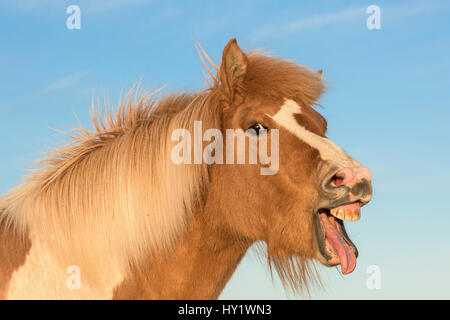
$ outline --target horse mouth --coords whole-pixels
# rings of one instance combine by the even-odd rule
[[[329,209],[319,209],[315,217],[315,225],[316,237],[318,244],[318,260],[323,264],[327,266],[334,266],[340,264],[342,273],[347,274],[351,273],[356,268],[356,260],[358,256],[358,252],[356,247],[350,239],[346,232],[344,225],[344,221],[357,221],[360,217],[360,208],[362,204],[359,202],[353,202],[353,203],[342,205],[338,207]]]

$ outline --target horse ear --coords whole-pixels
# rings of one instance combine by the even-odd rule
[[[323,74],[323,70],[321,69],[317,71],[318,74],[321,78]]]
[[[223,53],[219,76],[221,83],[223,89],[231,102],[233,101],[236,95],[242,88],[243,80],[247,71],[248,59],[246,55],[242,51],[239,47],[235,38],[232,38],[224,48]]]

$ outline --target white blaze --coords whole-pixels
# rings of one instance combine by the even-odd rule
[[[341,148],[336,144],[327,138],[322,137],[308,130],[299,124],[295,118],[295,114],[301,114],[302,111],[300,106],[294,101],[286,98],[285,102],[274,116],[267,115],[273,120],[293,134],[299,139],[317,150],[323,160],[333,162],[341,167],[359,167],[361,166],[357,161],[353,159]]]

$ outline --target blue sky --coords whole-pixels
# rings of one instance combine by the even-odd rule
[[[234,36],[243,49],[263,48],[273,54],[323,71],[329,89],[321,100],[322,112],[329,122],[329,136],[357,159],[371,169],[374,177],[374,196],[358,223],[347,224],[349,233],[361,252],[357,267],[353,274],[342,277],[336,269],[320,268],[325,289],[313,290],[311,298],[321,299],[342,298],[384,299],[397,298],[450,298],[450,209],[448,190],[450,178],[450,144],[447,126],[450,116],[450,3],[446,1],[282,1],[191,1],[187,2],[128,0],[98,1],[2,0],[0,4],[0,135],[0,193],[5,192],[14,185],[44,150],[64,139],[49,128],[77,126],[74,111],[84,124],[89,124],[88,113],[92,96],[108,97],[113,103],[138,80],[149,90],[165,86],[165,92],[176,90],[196,90],[204,87],[204,80],[194,46],[195,37],[215,61],[219,62],[223,46]],[[220,298],[273,299],[297,298],[284,292],[277,278],[272,283],[267,268],[250,253],[244,260]],[[67,30],[66,7],[75,3],[81,7],[81,30]],[[367,30],[365,8],[373,4],[381,8],[381,30]],[[368,290],[366,269],[372,265],[380,266],[382,287],[378,290]]]

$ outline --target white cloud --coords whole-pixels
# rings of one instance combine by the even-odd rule
[[[76,1],[70,0],[25,0],[21,1],[13,0],[3,0],[0,3],[0,7],[12,10],[26,13],[35,12],[44,12],[47,14],[50,12],[61,14],[61,9],[73,4],[77,5],[81,8],[82,12],[89,13],[110,13],[114,11],[118,11],[132,7],[144,5],[153,4],[156,0],[114,0],[102,1],[80,0]]]
[[[58,3],[52,0],[27,0],[21,1],[9,0],[5,0],[0,4],[3,6],[23,11],[31,11],[35,10],[39,8],[48,8]]]
[[[258,40],[262,38],[268,38],[293,34],[305,29],[314,28],[318,28],[332,24],[348,22],[356,19],[365,15],[365,8],[349,8],[351,9],[346,9],[336,12],[323,14],[295,20],[291,21],[275,26],[267,26],[256,29],[251,34],[251,38],[254,40]]]
[[[69,75],[67,75],[59,79],[48,86],[42,90],[41,94],[45,94],[61,90],[69,87],[73,85],[85,76],[88,72],[87,70],[82,70]]]
[[[348,9],[332,13],[314,16],[307,18],[294,21],[289,23],[284,26],[285,31],[289,32],[292,31],[298,31],[302,29],[311,28],[316,28],[331,24],[345,22],[357,19],[365,14],[365,8],[358,8],[354,9]]]
[[[107,1],[97,1],[81,2],[80,7],[88,13],[105,13],[113,11],[118,11],[132,7],[152,4],[156,1],[153,0],[111,0]]]
[[[348,8],[335,12],[326,13],[294,20],[279,24],[266,25],[256,29],[250,33],[251,39],[255,41],[268,38],[273,38],[286,36],[297,33],[307,29],[316,29],[330,25],[337,26],[335,25],[346,23],[360,19],[361,21],[361,29],[365,28],[365,21],[368,16],[366,12],[366,7],[359,7],[357,8]],[[448,9],[448,5],[434,2],[419,2],[413,2],[407,6],[381,6],[381,10],[382,22],[385,17],[390,20],[399,20],[421,14],[440,11]]]

